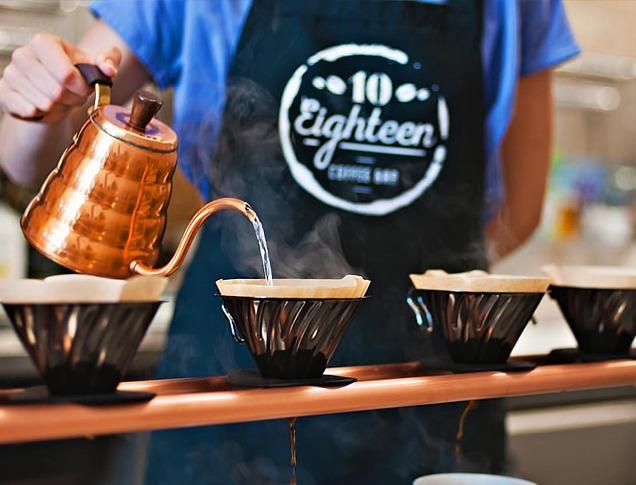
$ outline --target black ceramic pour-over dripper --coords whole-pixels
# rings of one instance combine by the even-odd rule
[[[362,299],[302,299],[237,297],[223,296],[223,309],[229,321],[234,336],[238,342],[245,343],[256,362],[262,376],[266,378],[291,379],[314,378],[321,376],[350,324],[353,315]]]
[[[151,302],[30,304],[3,304],[10,321],[52,395],[73,395],[111,393],[115,391],[137,350],[161,302]]]
[[[416,315],[417,323],[431,331],[435,325],[441,326],[451,359],[455,362],[463,364],[498,364],[506,362],[513,348],[543,297],[543,293],[500,293],[462,292],[431,290],[413,290],[407,300]]]
[[[636,290],[630,289],[598,289],[551,286],[549,290],[550,295],[558,304],[576,339],[581,352],[591,354],[626,354],[629,350],[636,335]]]

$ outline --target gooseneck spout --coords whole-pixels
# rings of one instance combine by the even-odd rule
[[[252,221],[257,216],[249,204],[239,199],[233,198],[221,198],[212,201],[201,207],[189,222],[173,255],[169,262],[165,265],[159,268],[153,268],[144,264],[140,261],[132,261],[130,264],[131,273],[142,275],[169,276],[173,274],[181,266],[192,243],[198,232],[204,223],[209,217],[222,210],[230,210],[239,212]]]

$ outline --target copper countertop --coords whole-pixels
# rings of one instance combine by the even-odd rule
[[[223,377],[128,382],[120,385],[120,389],[157,392],[157,397],[147,403],[103,406],[89,406],[74,404],[28,405],[0,405],[0,443],[22,442],[128,432],[241,422],[420,405],[477,399],[547,393],[583,389],[636,385],[636,360],[616,360],[596,363],[554,365],[541,365],[533,371],[522,373],[482,372],[466,374],[431,375],[415,363],[333,368],[328,373],[356,377],[359,382],[340,388],[299,387],[269,389],[241,389],[231,387]],[[0,398],[15,391],[0,391]]]

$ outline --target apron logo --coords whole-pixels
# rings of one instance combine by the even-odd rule
[[[297,183],[316,198],[328,205],[355,213],[382,216],[409,205],[422,195],[438,177],[446,156],[446,145],[449,135],[449,114],[445,98],[440,87],[421,64],[410,61],[406,52],[381,45],[344,44],[326,49],[315,54],[296,70],[283,91],[279,116],[279,129],[284,156]]]

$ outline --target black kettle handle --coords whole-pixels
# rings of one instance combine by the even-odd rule
[[[101,71],[97,65],[86,63],[79,63],[74,65],[79,71],[82,76],[87,83],[92,86],[96,84],[99,84],[107,86],[112,87],[112,79]]]

